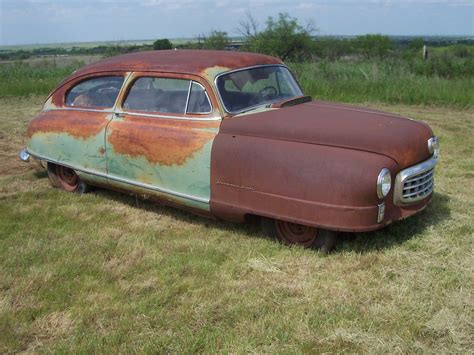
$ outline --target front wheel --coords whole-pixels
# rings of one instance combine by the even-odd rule
[[[88,191],[88,185],[82,181],[74,170],[70,168],[64,166],[58,165],[52,163],[48,163],[48,167],[47,168],[48,172],[48,176],[52,186],[71,192],[84,193]]]
[[[267,235],[278,240],[282,243],[288,245],[297,245],[306,248],[311,248],[319,250],[324,253],[329,253],[335,248],[337,240],[337,234],[336,232],[308,226],[284,221],[266,218],[262,218],[262,229]]]

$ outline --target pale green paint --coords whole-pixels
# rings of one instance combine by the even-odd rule
[[[97,135],[87,139],[76,138],[66,133],[35,133],[29,141],[27,149],[31,154],[43,157],[49,160],[77,169],[109,176],[110,184],[119,187],[144,195],[151,195],[173,201],[200,210],[209,211],[209,203],[202,202],[136,186],[112,180],[116,177],[150,185],[159,189],[165,189],[180,194],[187,195],[208,201],[210,197],[210,162],[212,143],[212,139],[204,145],[201,150],[193,154],[180,166],[168,166],[150,163],[145,157],[132,157],[114,152],[112,145],[107,144],[106,154],[100,154],[99,149],[105,148],[104,141],[105,129]],[[102,177],[89,174],[81,173],[87,182],[104,184],[107,180]],[[218,129],[207,129],[203,130],[217,133]]]
[[[106,173],[106,159],[105,154],[100,154],[99,149],[105,149],[104,142],[104,138],[105,130],[101,130],[100,134],[87,139],[80,139],[64,133],[51,133],[53,132],[43,133],[39,132],[33,135],[29,141],[27,149],[30,153],[45,157],[51,160],[81,169],[85,169],[104,174]]]
[[[114,176],[155,186],[164,189],[199,198],[208,201],[210,198],[210,175],[211,153],[213,138],[205,144],[201,150],[189,156],[182,165],[162,165],[149,162],[144,156],[134,157],[124,154],[117,153],[109,143],[107,146],[108,168],[108,175]],[[209,210],[209,205],[200,202],[188,200],[182,200],[189,206],[202,209]],[[213,130],[217,135],[217,128]]]

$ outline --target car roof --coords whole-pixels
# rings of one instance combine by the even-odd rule
[[[121,55],[104,59],[88,65],[76,71],[67,81],[76,77],[94,73],[109,71],[149,71],[183,73],[199,75],[212,81],[218,75],[224,72],[237,69],[261,65],[284,64],[279,60],[270,56],[260,54],[234,51],[200,50],[158,50],[154,51],[137,52]]]

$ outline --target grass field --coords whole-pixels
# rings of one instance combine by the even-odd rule
[[[412,72],[407,63],[402,61],[393,61],[323,62],[290,64],[290,68],[296,73],[305,93],[317,99],[350,102],[382,102],[391,104],[428,105],[466,109],[474,107],[474,76],[470,75],[453,77],[448,79],[434,75],[423,75]],[[0,97],[23,96],[32,94],[47,95],[60,82],[76,69],[87,63],[100,59],[100,56],[72,56],[37,60],[33,59],[14,64],[0,64]]]
[[[0,352],[36,351],[85,352],[147,351],[172,352],[340,352],[405,353],[409,352],[462,353],[472,351],[474,344],[474,249],[474,111],[427,107],[377,104],[372,106],[427,121],[441,138],[441,162],[436,172],[436,193],[430,206],[418,216],[394,224],[379,232],[342,235],[339,247],[329,256],[306,250],[285,247],[262,237],[257,227],[212,221],[113,192],[101,190],[85,195],[69,194],[50,187],[45,172],[17,160],[16,155],[23,145],[26,123],[40,108],[43,96],[0,98]]]
[[[435,75],[422,75],[415,72],[403,61],[378,61],[344,62],[338,61],[328,62],[294,64],[290,65],[298,78],[306,94],[322,99],[357,103],[368,101],[383,102],[393,104],[449,106],[459,108],[465,108],[474,107],[474,75],[468,75],[450,78],[446,78]]]

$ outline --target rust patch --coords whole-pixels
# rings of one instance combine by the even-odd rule
[[[51,111],[43,112],[32,120],[28,127],[27,136],[31,138],[35,133],[65,133],[81,139],[86,139],[98,134],[103,129],[107,122],[104,118],[108,113],[99,113],[101,114],[76,111],[67,111],[53,110]]]
[[[134,157],[144,156],[151,163],[169,166],[184,164],[186,160],[202,149],[204,145],[214,137],[216,133],[204,131],[187,131],[185,135],[180,127],[154,127],[136,124],[136,122],[131,123],[125,122],[113,122],[109,128],[112,132],[108,137],[108,142],[113,145],[114,152]]]

